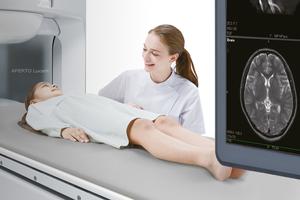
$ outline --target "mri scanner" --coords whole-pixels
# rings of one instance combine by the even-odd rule
[[[32,84],[38,81],[49,81],[57,84],[67,93],[85,93],[85,53],[86,45],[85,0],[0,0],[0,7],[0,169],[0,199],[75,199],[79,200],[108,199],[124,200],[135,199],[197,199],[202,197],[206,199],[219,199],[221,195],[223,199],[262,199],[282,196],[282,194],[293,193],[298,190],[300,184],[290,179],[250,172],[242,179],[221,183],[212,178],[207,171],[198,167],[182,165],[156,159],[142,149],[132,148],[121,150],[102,144],[91,143],[83,144],[55,138],[47,137],[41,134],[29,132],[17,125],[25,111],[23,103],[27,91]],[[263,192],[260,185],[273,185],[273,187],[266,187]],[[250,192],[246,197],[243,191]],[[272,190],[279,186],[281,190]]]

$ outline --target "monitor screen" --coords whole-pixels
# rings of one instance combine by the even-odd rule
[[[300,155],[300,122],[299,108],[300,80],[296,78],[300,76],[300,0],[227,0],[226,41],[227,54],[226,55],[227,62],[226,73],[227,78],[226,93],[227,106],[226,139],[227,143],[232,144],[245,145],[249,147],[266,149],[273,151],[296,154]]]

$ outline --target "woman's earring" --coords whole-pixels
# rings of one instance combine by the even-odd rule
[[[176,62],[174,61],[171,63],[171,67],[174,68],[175,68],[176,64]]]

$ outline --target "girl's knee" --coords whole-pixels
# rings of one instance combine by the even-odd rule
[[[165,116],[161,116],[155,120],[154,124],[156,128],[161,129],[165,128],[166,127],[172,127],[179,126],[179,123],[174,119],[170,117]]]
[[[136,119],[133,124],[133,125],[136,129],[143,130],[143,131],[150,130],[154,128],[155,128],[153,122],[149,120],[143,119]]]
[[[127,133],[129,140],[131,143],[140,145],[142,142],[153,129],[155,129],[153,122],[149,120],[141,119],[134,119],[129,125],[127,131]]]

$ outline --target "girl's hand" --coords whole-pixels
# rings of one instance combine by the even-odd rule
[[[139,105],[131,103],[127,103],[127,105],[134,107],[138,109],[144,110],[143,109],[143,107],[139,106]]]
[[[85,143],[89,142],[89,139],[87,135],[84,131],[85,130],[83,130],[79,128],[64,128],[66,129],[62,129],[61,134],[62,138],[70,140],[76,142],[76,141],[80,142]]]

